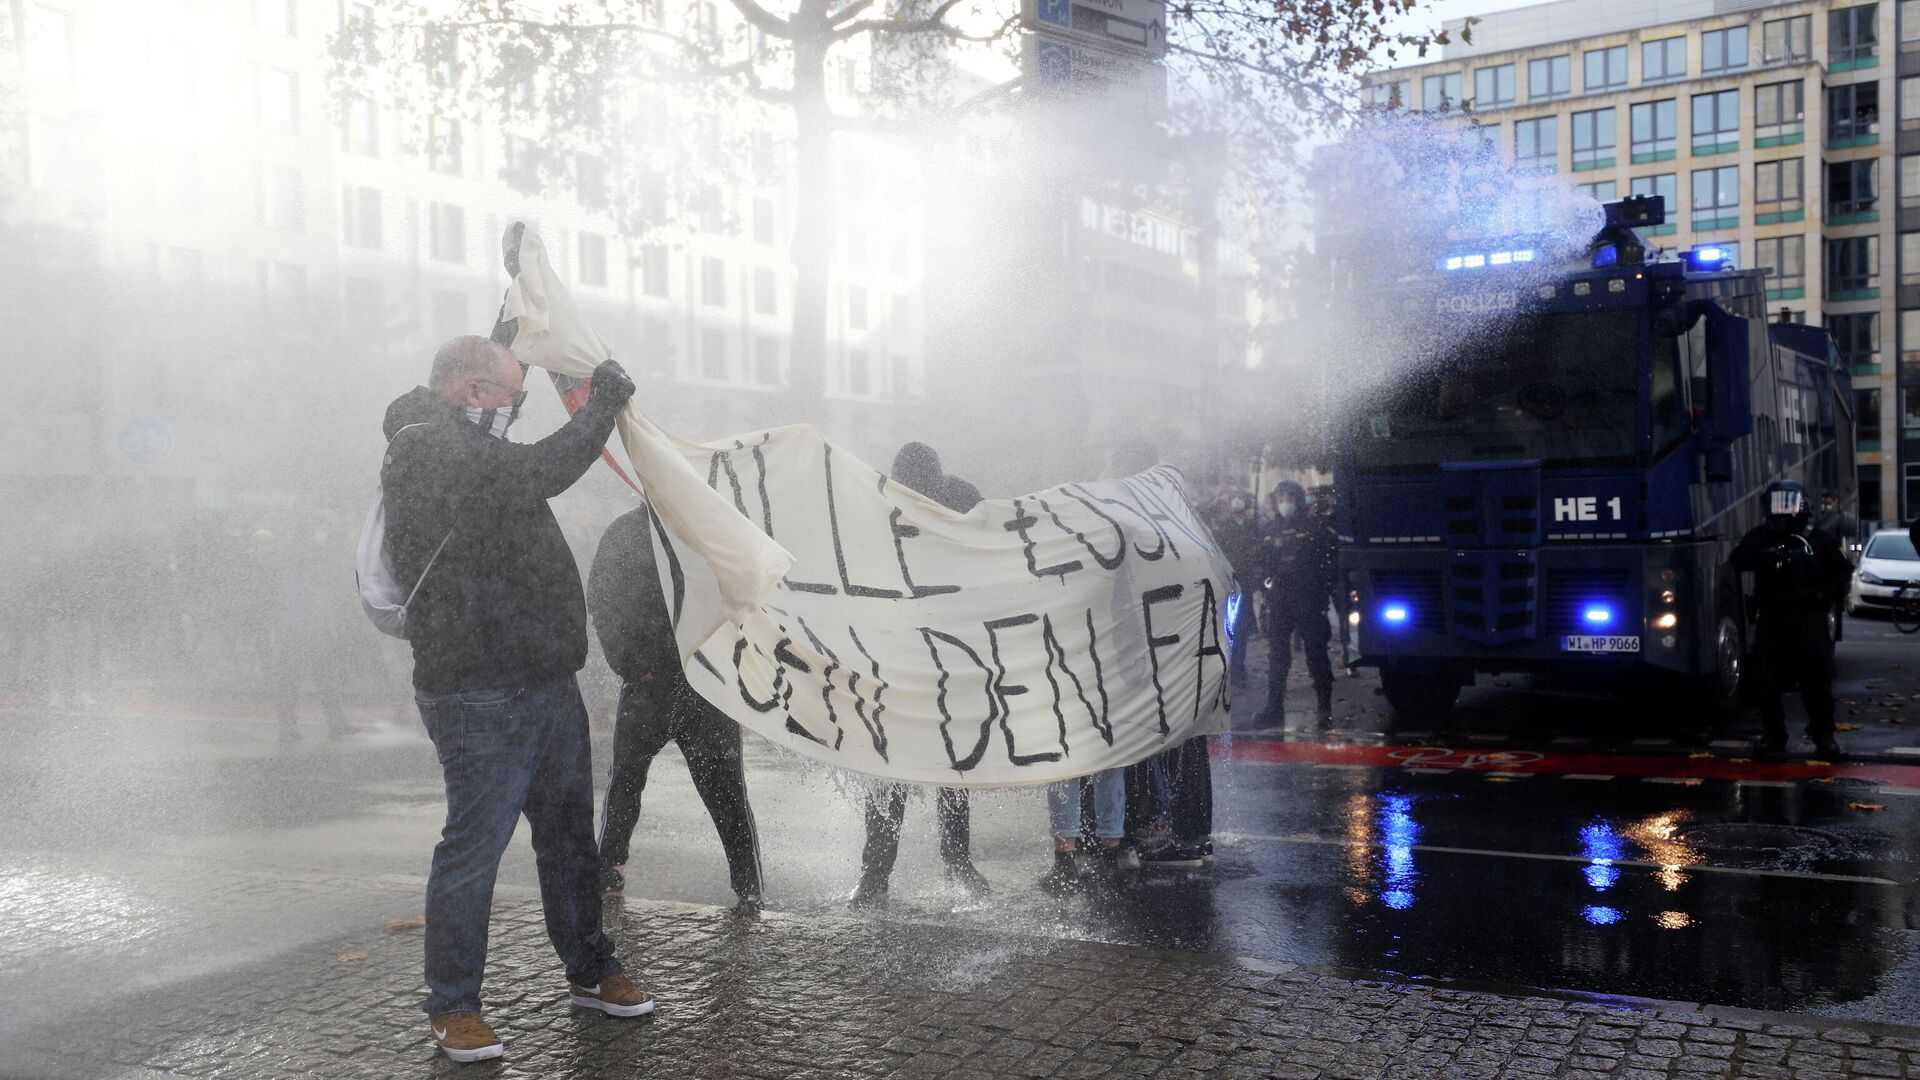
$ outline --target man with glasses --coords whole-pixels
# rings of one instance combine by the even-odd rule
[[[383,428],[389,443],[381,474],[387,517],[387,547],[397,579],[415,589],[406,614],[417,702],[443,770],[448,812],[427,885],[425,947],[426,1010],[436,1043],[460,1063],[501,1056],[502,1045],[480,1013],[490,907],[499,862],[522,813],[530,823],[549,938],[566,966],[571,1004],[623,1017],[651,1012],[654,1001],[625,976],[602,926],[587,717],[575,679],[587,656],[586,610],[578,567],[547,502],[580,478],[597,458],[634,386],[616,362],[606,361],[593,373],[590,400],[559,430],[533,444],[508,442],[506,435],[525,399],[525,369],[507,348],[480,336],[449,340],[434,357],[429,385],[407,392],[388,407]]]

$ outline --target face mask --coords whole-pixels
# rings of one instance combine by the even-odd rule
[[[496,408],[465,407],[464,412],[467,420],[481,427],[494,437],[505,438],[508,429],[516,418],[517,410],[511,406]]]
[[[1277,509],[1278,515],[1283,518],[1290,518],[1296,513],[1296,504],[1291,501],[1285,501],[1278,504]]]
[[[1231,503],[1231,508],[1234,513],[1241,513],[1245,508],[1244,500],[1235,498]]]

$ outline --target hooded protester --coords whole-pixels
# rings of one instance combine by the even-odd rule
[[[1745,535],[1728,560],[1735,570],[1754,573],[1756,617],[1751,666],[1764,723],[1761,751],[1772,755],[1784,752],[1788,744],[1782,700],[1783,683],[1796,678],[1808,719],[1807,733],[1819,755],[1830,760],[1843,752],[1836,741],[1832,689],[1834,647],[1828,623],[1837,599],[1846,595],[1852,568],[1832,534],[1809,527],[1811,507],[1800,483],[1782,480],[1766,488],[1767,520]]]
[[[1261,562],[1262,583],[1267,593],[1269,617],[1268,644],[1269,653],[1268,702],[1258,721],[1265,727],[1285,726],[1285,694],[1291,666],[1292,641],[1297,635],[1316,691],[1316,718],[1322,731],[1331,727],[1332,670],[1327,648],[1332,637],[1327,615],[1331,593],[1336,545],[1334,536],[1323,520],[1312,514],[1303,488],[1293,481],[1282,481],[1273,487],[1274,518],[1264,538]]]
[[[505,436],[525,399],[525,370],[509,349],[484,337],[466,336],[445,343],[435,356],[429,381],[390,404],[383,427],[389,443],[381,473],[386,510],[386,544],[397,580],[414,584],[405,630],[413,651],[415,698],[443,770],[448,815],[427,879],[424,1007],[437,1045],[456,1062],[501,1057],[502,1044],[480,1013],[489,919],[499,862],[523,813],[530,823],[548,935],[566,968],[571,1004],[621,1017],[651,1012],[654,1000],[627,978],[602,927],[587,717],[575,677],[587,658],[587,617],[578,567],[548,503],[580,478],[599,455],[634,387],[618,364],[608,360],[593,372],[590,398],[562,428],[533,444],[510,442]]]

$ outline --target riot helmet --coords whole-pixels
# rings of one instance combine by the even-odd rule
[[[1804,488],[1800,483],[1789,480],[1779,480],[1769,485],[1765,492],[1765,509],[1768,521],[1778,527],[1796,529],[1806,524],[1810,516],[1810,505]]]

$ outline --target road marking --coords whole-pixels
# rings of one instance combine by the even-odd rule
[[[1590,865],[1594,860],[1588,857],[1567,854],[1495,850],[1421,844],[1393,845],[1377,841],[1358,842],[1342,838],[1305,835],[1239,834],[1241,841],[1285,843],[1335,847],[1363,847],[1377,850],[1388,849],[1455,855],[1511,858]],[[1886,878],[1771,869],[1697,864],[1677,864],[1625,859],[1611,859],[1608,865],[1655,870],[1676,869],[1680,871],[1746,876],[1779,878],[1902,887],[1900,883]]]
[[[1920,756],[1920,747],[1891,747],[1887,752],[1898,755],[1916,756]]]
[[[1563,736],[1555,738],[1550,742],[1554,745],[1587,745],[1593,743],[1593,738],[1585,736]]]
[[[1883,786],[1876,789],[1877,794],[1886,795],[1909,796],[1920,796],[1920,788],[1895,786]]]
[[[1670,738],[1644,738],[1632,740],[1629,745],[1633,746],[1656,747],[1668,746],[1673,745],[1674,740]]]
[[[1564,774],[1561,778],[1567,780],[1590,781],[1609,781],[1617,778],[1613,775],[1609,774]]]
[[[1700,778],[1686,777],[1646,777],[1645,780],[1650,783],[1668,784],[1686,786],[1700,786],[1703,782]]]
[[[1770,780],[1739,780],[1735,782],[1740,786],[1746,787],[1791,788],[1798,786],[1795,781]]]
[[[1313,767],[1321,769],[1349,771],[1354,770],[1364,770],[1372,767],[1364,764],[1336,763],[1325,762],[1321,763],[1315,763]]]
[[[1753,744],[1746,740],[1729,739],[1712,741],[1709,745],[1714,748],[1739,750],[1751,748]]]

